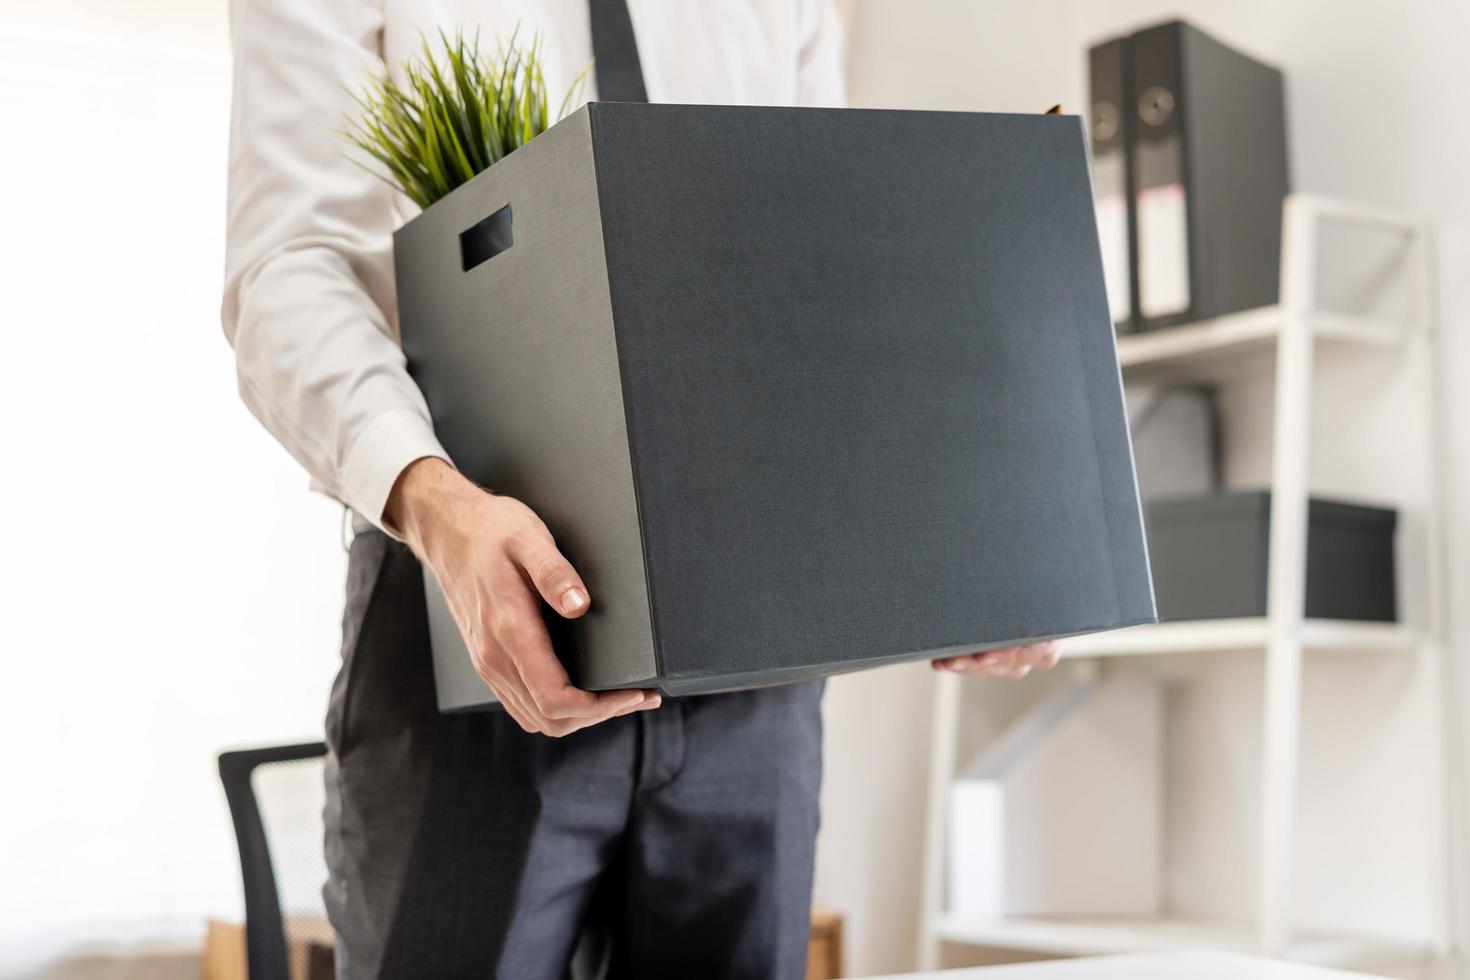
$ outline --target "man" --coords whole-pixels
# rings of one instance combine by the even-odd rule
[[[553,104],[593,54],[589,0],[234,0],[235,69],[224,326],[237,354],[241,394],[250,408],[325,490],[354,510],[341,667],[328,708],[327,901],[342,976],[561,976],[580,931],[594,924],[611,936],[612,971],[635,977],[801,977],[804,973],[820,768],[819,682],[668,702],[653,691],[584,692],[572,687],[549,645],[538,603],[568,617],[582,616],[596,600],[526,505],[472,485],[448,462],[398,346],[390,232],[411,215],[407,201],[355,166],[338,132],[368,74],[393,72],[441,29],[492,38],[539,33]],[[649,98],[667,102],[835,105],[843,102],[840,29],[831,0],[633,0],[630,18],[619,0],[590,0],[594,17],[633,38]],[[446,594],[479,670],[506,711],[448,716],[436,712],[418,561],[427,562]],[[936,667],[1012,677],[1056,661],[1053,645],[947,659]]]

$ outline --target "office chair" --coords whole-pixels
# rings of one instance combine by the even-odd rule
[[[235,829],[241,864],[245,902],[247,971],[250,980],[331,980],[334,976],[333,933],[325,915],[321,889],[328,877],[323,851],[324,743],[315,742],[222,752],[217,763]],[[570,980],[605,980],[611,969],[611,936],[606,929],[589,924],[578,940],[565,976]],[[828,974],[829,964],[812,971],[811,976],[839,976],[840,967]]]
[[[325,915],[321,893],[327,874],[323,852],[323,762],[326,744],[317,742],[222,752],[217,761],[235,829],[240,856],[245,899],[247,968],[249,980],[331,980],[334,976],[333,933]],[[591,928],[580,937],[567,972],[568,980],[599,980],[608,974],[609,938]]]
[[[332,932],[326,920],[321,891],[327,875],[323,850],[323,762],[327,746],[319,742],[223,752],[218,756],[218,767],[232,817],[240,856],[245,903],[247,968],[250,980],[314,980],[333,977]]]

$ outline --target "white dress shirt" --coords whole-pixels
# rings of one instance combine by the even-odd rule
[[[233,0],[234,87],[228,177],[226,273],[222,312],[224,330],[236,353],[240,393],[251,411],[312,475],[314,485],[380,525],[389,493],[402,470],[417,458],[446,455],[435,436],[425,401],[407,372],[398,339],[391,233],[416,212],[413,203],[351,162],[355,152],[339,134],[354,107],[347,90],[360,90],[371,75],[401,77],[401,64],[419,53],[421,35],[437,45],[439,31],[480,33],[483,48],[519,29],[522,42],[540,32],[549,100],[555,110],[573,78],[592,58],[587,0]],[[628,0],[649,100],[672,103],[842,105],[841,28],[831,0]],[[597,97],[590,77],[584,97]]]

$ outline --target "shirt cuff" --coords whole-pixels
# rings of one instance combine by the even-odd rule
[[[400,474],[415,460],[435,456],[453,465],[433,431],[432,425],[418,412],[406,409],[396,409],[377,414],[357,436],[348,449],[341,468],[342,490],[348,504],[354,511],[397,540],[402,538],[385,525],[383,515],[392,489]]]

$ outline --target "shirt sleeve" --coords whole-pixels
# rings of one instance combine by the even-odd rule
[[[400,195],[354,163],[350,144],[340,135],[356,105],[350,96],[386,70],[381,55],[382,20],[378,4],[365,0],[237,0],[232,6],[233,76],[223,328],[235,352],[240,393],[252,413],[310,473],[317,485],[378,525],[394,482],[407,464],[424,457],[448,458],[435,436],[425,400],[408,373],[398,340],[391,232],[400,219]]]
[[[846,106],[846,90],[844,78],[844,54],[842,25],[834,0],[800,0],[800,41],[798,80],[798,104],[803,106],[840,108]]]

